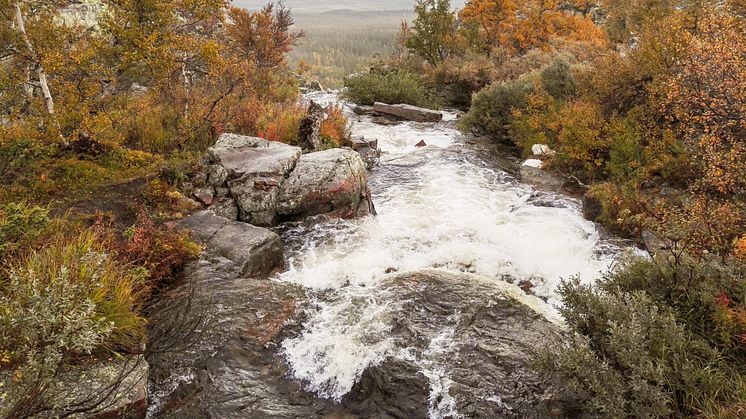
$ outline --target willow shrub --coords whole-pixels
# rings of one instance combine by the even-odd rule
[[[363,105],[372,105],[376,102],[382,102],[390,104],[407,104],[424,107],[437,108],[438,104],[434,94],[425,84],[419,76],[405,71],[393,71],[389,72],[372,72],[365,74],[359,74],[347,77],[344,82],[346,90],[342,95],[348,100]]]
[[[534,85],[531,77],[524,77],[520,79],[491,85],[477,93],[473,96],[471,108],[458,124],[463,131],[471,131],[490,136],[500,141],[509,142],[509,137],[511,125],[514,120],[513,110],[527,107],[528,97],[534,92]]]
[[[57,350],[74,354],[92,351],[104,347],[112,349],[137,349],[144,332],[145,320],[139,315],[144,299],[146,278],[138,271],[117,261],[108,253],[96,234],[90,231],[84,231],[73,238],[55,238],[43,249],[31,254],[8,270],[8,278],[1,283],[0,305],[3,309],[0,319],[3,348],[17,348],[12,358],[23,361],[51,343],[62,342]],[[95,344],[76,346],[76,340],[94,334],[98,336]],[[70,323],[72,312],[80,313],[84,327],[78,327]]]
[[[537,360],[538,368],[547,375],[567,379],[574,389],[587,396],[587,408],[606,417],[650,417],[737,416],[743,413],[746,389],[743,324],[737,324],[738,313],[743,314],[745,288],[742,283],[743,267],[716,267],[711,263],[691,261],[674,265],[663,261],[636,260],[625,263],[619,270],[609,274],[594,287],[582,284],[576,279],[563,283],[559,290],[564,302],[561,312],[575,337],[564,347],[548,347],[541,350]]]

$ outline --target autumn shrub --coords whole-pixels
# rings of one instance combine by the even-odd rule
[[[146,283],[149,291],[174,278],[175,276],[187,262],[197,257],[201,253],[202,247],[191,239],[189,234],[185,232],[168,230],[157,227],[154,221],[144,211],[139,214],[137,222],[123,233],[123,242],[119,242],[117,257],[124,262],[130,265],[140,267],[144,272],[147,279]]]
[[[342,95],[348,100],[363,105],[372,105],[376,102],[382,102],[390,104],[399,104],[403,103],[423,107],[437,108],[438,104],[433,93],[417,75],[402,71],[392,71],[388,72],[373,72],[350,76],[345,79],[345,90]]]
[[[10,359],[14,362],[34,362],[33,357],[43,355],[47,342],[60,338],[63,346],[48,349],[54,351],[65,350],[68,356],[103,348],[136,350],[143,335],[145,322],[140,316],[145,288],[145,278],[127,265],[116,261],[97,234],[88,229],[72,237],[59,236],[42,249],[11,265],[7,280],[1,284],[2,327],[0,333],[3,348],[12,352]],[[99,335],[94,341],[78,349],[65,348],[63,344],[76,345],[78,337],[85,341],[87,333]],[[81,320],[88,326],[76,328],[71,322]],[[80,313],[81,319],[74,320],[72,313]],[[65,338],[57,334],[68,334]]]
[[[13,264],[0,284],[0,371],[10,369],[14,385],[0,388],[0,414],[6,415],[15,408],[14,402],[21,403],[43,391],[57,376],[62,366],[79,357],[102,351],[138,351],[145,331],[145,321],[141,314],[146,279],[137,271],[115,260],[95,233],[89,230],[72,237],[58,236],[44,248]]]
[[[736,316],[722,313],[723,306],[742,315],[744,290],[739,277],[743,272],[742,268],[715,268],[696,262],[672,266],[666,263],[647,260],[631,260],[607,276],[594,287],[580,283],[578,279],[564,282],[559,290],[565,304],[559,309],[575,336],[565,346],[544,348],[537,357],[539,369],[549,376],[560,377],[569,381],[574,389],[587,397],[585,404],[591,411],[606,417],[674,417],[717,416],[718,412],[739,410],[746,395],[746,381],[743,375],[744,359],[742,336],[732,332],[732,322],[720,320]],[[727,333],[718,332],[724,327],[731,327]],[[738,301],[730,300],[733,291]],[[724,287],[730,291],[720,291]]]
[[[273,141],[277,141],[293,145],[297,145],[299,140],[300,123],[306,115],[306,107],[299,103],[287,103],[263,108],[264,112],[260,114],[255,127],[255,135]]]
[[[326,108],[326,116],[321,125],[320,138],[330,147],[339,147],[347,144],[351,135],[347,119],[344,114],[342,107],[338,105],[331,105]]]

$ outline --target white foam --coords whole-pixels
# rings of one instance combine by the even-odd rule
[[[619,249],[601,240],[594,224],[584,219],[578,202],[561,196],[548,196],[556,204],[550,207],[533,205],[530,200],[535,191],[498,170],[492,170],[457,158],[431,159],[417,168],[398,167],[372,173],[373,193],[378,216],[359,220],[322,223],[312,228],[299,227],[299,231],[285,236],[286,240],[302,240],[289,254],[291,268],[277,278],[316,290],[331,292],[333,297],[324,299],[309,317],[302,335],[283,343],[283,352],[291,367],[293,375],[322,397],[339,399],[350,390],[366,368],[380,363],[391,356],[414,361],[428,378],[431,385],[430,417],[457,417],[455,402],[448,394],[450,383],[446,358],[439,351],[448,351],[448,329],[435,330],[428,352],[417,354],[397,347],[388,335],[398,309],[378,286],[389,270],[406,271],[437,268],[475,273],[493,281],[507,296],[518,299],[557,324],[562,322],[553,306],[560,303],[555,289],[562,279],[577,275],[588,284],[609,267]],[[382,150],[395,155],[410,153],[421,139],[429,145],[446,147],[457,142],[460,134],[450,123],[430,124],[407,123],[391,126],[374,125],[368,117],[355,117],[354,134],[378,139]],[[519,280],[531,280],[536,294],[548,300],[548,304],[500,280],[506,275]]]

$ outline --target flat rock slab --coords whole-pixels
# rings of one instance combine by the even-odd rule
[[[412,121],[424,123],[429,122],[433,123],[442,121],[443,117],[443,113],[428,109],[405,104],[401,104],[391,105],[379,102],[376,102],[373,107],[373,111],[383,114],[391,115]]]
[[[284,265],[284,256],[282,243],[280,237],[275,233],[267,229],[236,221],[231,221],[215,214],[209,210],[205,210],[194,214],[186,218],[180,223],[180,227],[191,231],[193,235],[206,245],[208,253],[226,258],[238,265],[238,270],[242,275],[254,277],[268,274]]]
[[[278,142],[270,141],[264,139],[233,134],[223,134],[208,152],[214,163],[222,165],[229,172],[229,179],[235,179],[247,176],[255,177],[262,176],[286,176],[295,166],[302,153],[301,149]]]

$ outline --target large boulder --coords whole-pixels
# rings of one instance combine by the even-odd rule
[[[437,396],[452,399],[459,414],[464,417],[563,417],[563,409],[574,403],[573,398],[567,399],[562,386],[546,381],[531,368],[532,354],[541,346],[561,343],[564,337],[560,318],[540,299],[530,296],[514,285],[473,275],[441,270],[425,270],[395,275],[384,284],[383,289],[396,296],[398,307],[391,334],[415,360],[414,364],[425,365],[432,371],[438,371],[437,380],[451,382],[450,387],[442,390]],[[416,376],[410,376],[414,386],[420,379]],[[440,384],[431,381],[431,389]]]
[[[425,122],[440,122],[443,118],[443,113],[428,109],[405,104],[401,104],[391,105],[379,102],[376,102],[373,107],[374,111],[382,114],[391,115],[411,121],[424,123]]]
[[[268,274],[284,265],[284,257],[282,244],[279,236],[272,231],[241,222],[232,221],[216,215],[210,209],[193,214],[182,221],[180,227],[190,230],[195,237],[207,245],[207,253],[225,258],[236,264],[240,273],[246,276],[255,277]]]
[[[359,154],[351,150],[335,149],[303,155],[300,148],[258,138],[224,133],[208,153],[207,181],[215,192],[212,197],[203,189],[201,200],[212,201],[216,214],[258,226],[274,226],[283,221],[324,214],[347,218],[360,216],[373,212],[368,190],[366,168]]]
[[[208,169],[208,180],[215,188],[227,187],[238,208],[238,216],[241,221],[260,226],[272,226],[278,223],[276,210],[278,187],[295,167],[302,153],[300,148],[259,138],[224,133],[208,152],[209,159],[212,164]]]
[[[307,154],[301,157],[295,169],[281,186],[278,198],[277,213],[285,219],[294,220],[321,214],[326,214],[343,218],[352,218],[365,215],[373,212],[367,181],[366,166],[359,154],[350,149],[331,149],[324,151]]]

